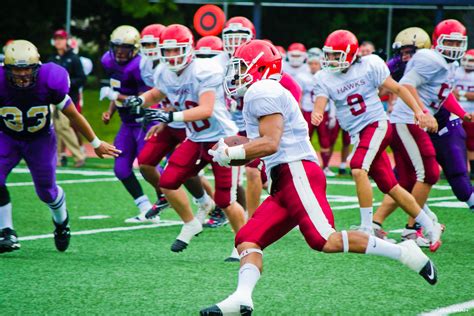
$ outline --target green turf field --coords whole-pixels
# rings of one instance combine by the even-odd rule
[[[49,210],[36,197],[29,173],[24,166],[17,167],[8,180],[11,194],[15,227],[20,237],[28,239],[21,242],[21,251],[0,255],[0,278],[3,289],[0,295],[0,314],[43,315],[127,315],[197,315],[200,309],[223,299],[236,288],[238,264],[222,261],[231,253],[233,236],[229,227],[205,230],[200,236],[194,239],[184,253],[172,253],[169,249],[181,226],[157,227],[146,225],[135,225],[136,230],[116,231],[118,227],[133,228],[134,224],[124,224],[124,219],[136,214],[134,204],[120,183],[115,180],[108,161],[90,160],[85,170],[58,169],[58,180],[66,191],[73,232],[83,234],[73,236],[70,247],[66,253],[56,252],[51,236],[42,236],[53,231]],[[311,251],[296,229],[265,251],[264,273],[254,293],[255,315],[416,315],[422,312],[474,299],[474,241],[472,237],[474,215],[457,203],[445,182],[441,181],[431,194],[431,206],[448,228],[443,237],[444,244],[436,254],[430,254],[439,269],[439,283],[432,287],[419,276],[396,262],[383,258],[344,254],[327,255]],[[337,178],[329,182],[328,194],[335,213],[337,229],[343,229],[360,222],[354,188],[348,178]],[[399,211],[385,225],[386,230],[402,229],[405,216]],[[169,224],[178,219],[170,208],[162,217]],[[92,220],[79,217],[105,214],[109,218]],[[149,196],[153,197],[151,188],[142,181]],[[380,201],[381,195],[376,193],[376,201]],[[389,235],[398,239],[398,233]]]

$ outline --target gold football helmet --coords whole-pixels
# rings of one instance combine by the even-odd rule
[[[136,56],[140,48],[140,34],[137,29],[132,26],[127,25],[123,25],[116,28],[112,33],[110,37],[110,48],[115,59],[117,63],[122,64],[126,63]]]
[[[395,49],[399,49],[405,46],[414,46],[418,49],[427,48],[431,48],[431,43],[430,36],[422,29],[418,27],[411,27],[401,31],[396,37],[394,42],[392,46],[394,50]]]
[[[23,89],[32,87],[35,85],[40,65],[40,56],[35,45],[28,41],[24,40],[15,40],[7,45],[5,48],[5,54],[4,65],[8,81],[13,87]]]

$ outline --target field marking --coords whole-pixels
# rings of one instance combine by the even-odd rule
[[[81,235],[90,235],[94,234],[115,232],[148,229],[160,227],[166,227],[173,226],[182,225],[182,221],[167,220],[163,220],[157,224],[141,225],[125,227],[117,227],[98,229],[71,232],[72,236]],[[42,235],[36,235],[20,237],[18,239],[21,241],[25,241],[42,239],[53,238],[53,234],[44,234]]]
[[[426,312],[419,314],[421,316],[434,316],[447,315],[455,313],[466,312],[469,310],[474,308],[474,300],[470,300],[465,302],[452,305],[445,307],[438,308],[432,311]]]
[[[114,176],[114,172],[112,171],[104,171],[84,170],[77,170],[61,169],[57,169],[55,174],[71,174],[76,175],[93,176],[97,176],[101,175],[108,176]],[[27,168],[23,168],[19,167],[21,168],[14,168],[11,173],[23,174],[30,173],[30,170]]]
[[[69,184],[84,183],[105,182],[111,182],[120,181],[116,178],[92,178],[90,179],[69,180],[57,180],[56,183],[59,184]],[[7,183],[7,187],[24,186],[32,186],[35,184],[32,182],[14,182],[12,183]]]
[[[92,215],[88,216],[80,216],[79,219],[89,220],[104,219],[111,218],[111,216],[107,215]]]

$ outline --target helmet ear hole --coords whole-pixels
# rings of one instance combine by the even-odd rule
[[[258,68],[258,72],[260,72],[260,73],[264,71],[266,67],[264,66],[262,66]]]

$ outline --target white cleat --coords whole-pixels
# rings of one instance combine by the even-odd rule
[[[227,262],[240,262],[240,257],[238,252],[236,248],[234,247],[232,252],[230,256],[223,261]]]
[[[401,235],[401,240],[403,241],[410,240],[414,240],[419,247],[427,248],[430,247],[431,243],[423,234],[421,230],[411,229],[404,228]]]
[[[234,295],[229,296],[229,297],[217,304],[201,310],[200,313],[201,316],[221,315],[230,316],[250,316],[253,311],[253,303],[251,299],[240,299]]]
[[[383,229],[380,225],[373,223],[372,226],[373,231],[375,236],[378,238],[382,239],[393,244],[395,244],[398,242],[394,239],[390,238],[387,237],[388,234]]]
[[[323,170],[324,173],[326,177],[335,177],[336,175],[335,173],[331,171],[329,167],[325,167]]]
[[[193,237],[198,235],[202,232],[203,228],[201,223],[195,218],[191,221],[183,224],[180,234],[177,237],[174,243],[172,244],[171,249],[174,252],[180,252],[187,248],[188,245]]]
[[[398,245],[401,247],[401,251],[400,262],[412,270],[418,273],[429,283],[433,286],[437,281],[437,272],[435,267],[431,260],[430,260],[416,244],[414,240],[408,240],[403,242]]]
[[[145,216],[147,212],[143,212],[138,215],[127,219],[126,218],[125,223],[136,223],[134,224],[143,223],[152,223],[156,224],[160,222],[160,217],[157,215],[153,217],[149,218],[148,218]]]
[[[355,230],[361,232],[363,232],[369,235],[375,236],[375,233],[373,228],[372,227],[368,227],[352,225],[351,227],[350,225],[350,230]]]
[[[207,217],[210,212],[214,210],[215,206],[215,202],[211,199],[209,199],[207,203],[200,204],[198,203],[194,200],[195,204],[199,205],[198,206],[198,209],[196,214],[195,217],[201,224],[204,224],[206,221]]]
[[[426,231],[426,236],[430,242],[430,246],[429,247],[431,252],[435,252],[441,245],[441,235],[443,230],[441,224],[437,223],[433,225],[433,229],[430,231]]]

